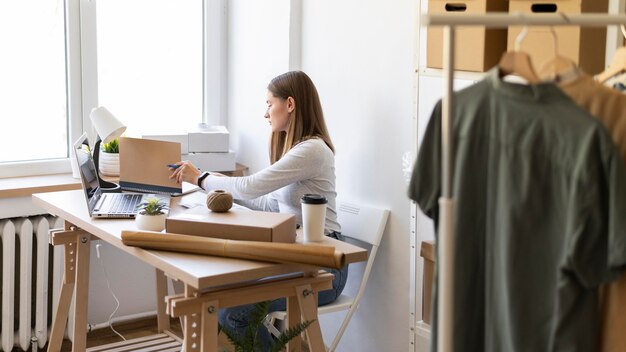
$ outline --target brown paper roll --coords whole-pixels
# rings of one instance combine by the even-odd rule
[[[299,263],[339,269],[345,265],[345,254],[334,247],[330,246],[307,244],[246,241],[229,240],[178,234],[165,234],[156,232],[136,231],[130,231],[124,230],[122,234],[122,241],[125,245],[151,249],[208,255],[282,263]]]

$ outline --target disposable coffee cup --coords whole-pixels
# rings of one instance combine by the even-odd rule
[[[321,242],[324,238],[324,234],[327,200],[324,196],[316,194],[306,194],[301,197],[302,215],[303,222],[304,242]]]

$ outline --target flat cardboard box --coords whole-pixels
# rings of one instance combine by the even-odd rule
[[[225,152],[229,152],[229,133],[225,126],[212,126],[204,124],[200,124],[196,130],[189,132],[189,153]]]
[[[227,212],[221,213],[212,212],[205,206],[199,206],[183,211],[171,211],[166,221],[166,232],[235,240],[294,243],[296,238],[296,223],[295,216],[291,214],[255,211],[236,206]]]
[[[507,46],[507,29],[486,29],[482,27],[461,27],[457,28],[456,33],[454,70],[485,72],[498,63]],[[428,14],[441,14],[445,13],[462,15],[471,13],[476,14],[483,14],[489,12],[508,12],[508,1],[502,0],[470,0],[462,2],[456,2],[437,0],[428,0]],[[426,66],[432,68],[443,68],[443,27],[437,26],[430,26],[427,31],[427,61]]]
[[[606,27],[555,26],[556,40],[558,48],[554,47],[554,37],[549,27],[529,26],[527,35],[521,42],[520,49],[530,55],[532,64],[537,72],[552,58],[557,54],[569,58],[587,73],[592,75],[602,72],[605,66]],[[539,0],[535,1],[523,0],[510,0],[509,5],[509,13],[526,13],[530,14],[547,13],[579,14],[586,13],[599,13],[606,14],[608,10],[608,0],[565,0],[551,1]],[[510,26],[508,34],[508,50],[514,50],[516,38],[524,27],[518,26]]]
[[[432,294],[433,288],[435,256],[434,241],[425,241],[421,243],[420,256],[424,258],[423,273],[423,283],[422,306],[422,320],[429,325],[431,325],[432,319]]]
[[[236,157],[234,151],[228,151],[230,152],[210,153],[194,153],[184,154],[181,156],[182,160],[187,160],[193,163],[194,165],[202,170],[213,171],[232,171],[236,170]]]

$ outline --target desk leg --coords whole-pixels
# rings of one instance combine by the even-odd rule
[[[185,286],[182,281],[173,279],[172,282],[173,290],[175,294],[183,294]],[[185,327],[184,320],[185,320],[183,316],[182,316],[178,318],[182,329],[183,329],[184,332],[184,325]]]
[[[71,304],[72,294],[75,294],[75,303],[72,352],[81,352],[86,350],[87,317],[90,251],[91,234],[78,229],[70,223],[66,222],[64,231],[50,231],[50,243],[54,245],[64,244],[65,248],[64,259],[64,277],[59,300],[59,304],[56,310],[48,350],[56,352],[60,350]]]
[[[72,352],[86,351],[87,316],[88,308],[89,263],[90,265],[90,245],[91,235],[86,232],[78,236],[78,241],[76,245],[76,264],[75,311],[74,313],[75,317],[73,335],[73,341]]]
[[[170,323],[169,318],[166,313],[166,308],[165,297],[168,292],[167,282],[167,278],[162,270],[156,269],[156,281],[157,303],[157,329],[159,333],[170,329]]]
[[[201,352],[217,352],[218,344],[218,315],[219,305],[217,300],[211,301],[202,304],[201,317]]]
[[[184,334],[184,352],[192,352],[199,351],[200,343],[201,338],[199,340],[201,323],[200,313],[199,311],[196,313],[188,314],[184,316],[183,332]],[[184,296],[188,298],[198,297],[198,291],[191,286],[185,284],[185,289]]]
[[[287,312],[286,326],[290,328],[301,322],[301,312],[298,300],[295,296],[290,296],[286,298]],[[301,352],[301,335],[298,336],[289,341],[286,347],[286,351]]]
[[[320,352],[325,351],[322,335],[317,313],[317,302],[315,298],[316,292],[313,291],[311,285],[296,286],[297,299],[302,313],[303,320],[315,321],[307,328],[306,332],[309,348],[311,352]]]
[[[58,301],[59,300],[54,316],[48,347],[48,351],[60,351],[67,323],[68,316],[75,284],[74,258],[75,256],[73,244],[64,244],[64,259],[65,263],[64,267],[63,282],[61,289]]]

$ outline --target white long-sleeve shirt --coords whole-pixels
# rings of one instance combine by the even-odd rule
[[[297,224],[302,224],[302,213],[300,199],[304,194],[319,194],[325,196],[328,201],[326,214],[325,229],[325,234],[340,230],[340,226],[337,221],[336,204],[334,153],[320,138],[312,138],[296,145],[274,164],[250,176],[238,177],[226,177],[210,175],[203,180],[203,188],[207,190],[220,189],[231,193],[238,203],[246,206],[252,209],[294,214]]]

